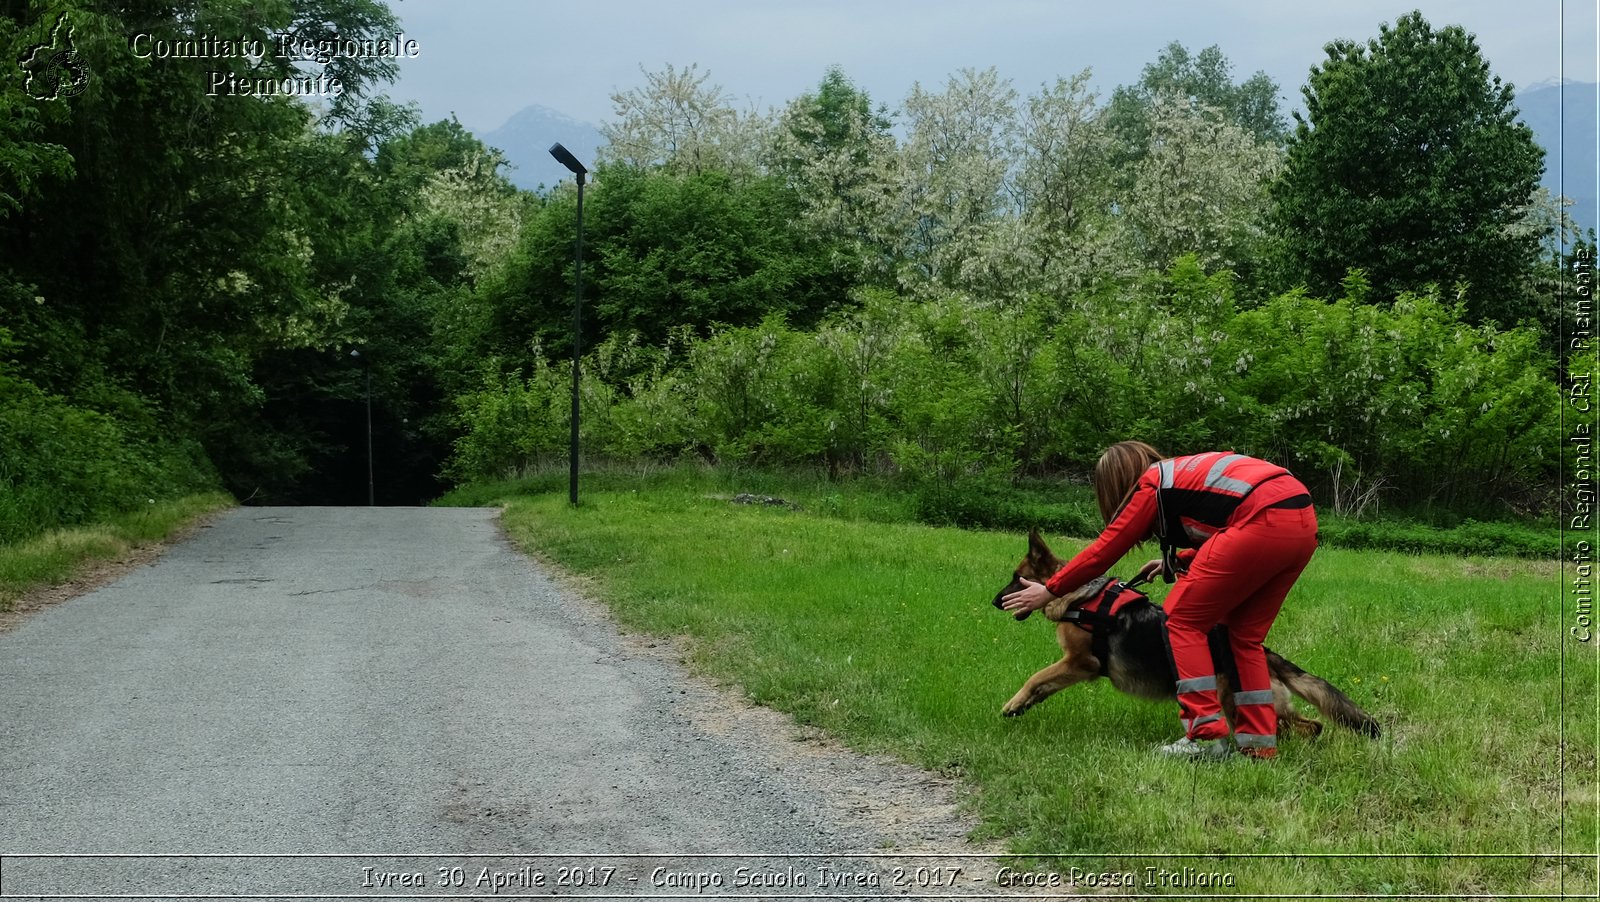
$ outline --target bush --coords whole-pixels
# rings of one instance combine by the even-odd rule
[[[191,492],[215,488],[216,480],[197,445],[161,437],[155,420],[143,403],[131,395],[104,389],[119,417],[85,407],[59,396],[48,394],[30,382],[0,370],[0,544],[10,544],[52,528],[82,524],[112,514]]]
[[[1360,507],[1362,493],[1386,494],[1403,505],[1432,501],[1450,505],[1478,503],[1515,494],[1551,479],[1558,403],[1552,363],[1531,330],[1465,326],[1460,305],[1446,306],[1435,293],[1403,296],[1389,309],[1361,303],[1360,279],[1353,279],[1346,297],[1330,304],[1290,293],[1240,316],[1228,352],[1240,374],[1230,390],[1238,405],[1249,410],[1247,442],[1276,451],[1281,461],[1314,482],[1331,509],[1343,513]]]
[[[541,458],[566,448],[562,425],[568,421],[561,413],[563,401],[570,407],[570,376],[564,377],[540,357],[533,376],[525,379],[519,370],[504,378],[489,370],[480,389],[456,398],[457,424],[462,429],[446,472],[458,480],[486,477],[503,477],[536,464]]]
[[[1445,528],[1392,520],[1357,521],[1332,518],[1321,520],[1320,531],[1322,543],[1331,547],[1474,556],[1508,556],[1556,560],[1560,554],[1560,536],[1553,528],[1543,529],[1512,523],[1464,521],[1458,526]]]
[[[720,462],[764,466],[825,465],[829,472],[891,472],[908,481],[929,522],[1014,526],[1036,515],[1003,492],[1020,477],[1087,470],[1105,446],[1127,438],[1143,439],[1171,455],[1226,448],[1280,462],[1302,477],[1327,512],[1356,518],[1394,509],[1430,508],[1490,516],[1554,490],[1559,402],[1554,363],[1533,330],[1466,325],[1460,305],[1443,303],[1436,292],[1402,296],[1389,307],[1368,304],[1359,274],[1347,281],[1345,296],[1330,303],[1294,291],[1237,312],[1228,273],[1206,274],[1184,257],[1165,276],[1106,283],[1069,299],[1028,296],[992,304],[959,297],[914,301],[877,291],[812,332],[797,330],[774,315],[756,326],[721,329],[702,339],[679,334],[661,354],[627,366],[615,340],[597,350],[585,366],[585,442],[611,455],[667,458],[692,452]],[[563,447],[564,393],[543,363],[533,379],[492,383],[460,400],[465,430],[451,470],[457,475],[497,475]]]
[[[917,521],[932,525],[1023,531],[1036,527],[1058,534],[1080,537],[1096,536],[1103,527],[1093,503],[1085,497],[1071,498],[1085,493],[1055,489],[1030,490],[995,479],[974,478],[949,482],[930,481],[919,484],[913,490],[913,511]]]

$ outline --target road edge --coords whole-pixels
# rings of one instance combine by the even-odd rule
[[[9,606],[0,612],[0,635],[12,631],[41,611],[89,593],[114,582],[147,565],[154,563],[174,547],[213,525],[216,520],[237,508],[236,503],[201,512],[177,526],[159,539],[130,542],[129,546],[114,557],[93,557],[78,561],[68,579],[32,586],[11,600]]]

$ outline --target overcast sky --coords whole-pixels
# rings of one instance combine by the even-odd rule
[[[640,68],[698,65],[731,96],[762,108],[779,105],[816,86],[828,66],[836,64],[877,102],[897,108],[915,81],[932,88],[963,67],[996,67],[1025,96],[1044,83],[1089,67],[1102,98],[1118,85],[1133,82],[1166,44],[1178,39],[1193,52],[1216,43],[1233,63],[1236,82],[1262,70],[1277,82],[1284,110],[1300,106],[1300,88],[1330,40],[1375,38],[1379,26],[1419,7],[1434,28],[1457,23],[1476,35],[1494,73],[1522,88],[1561,75],[1578,81],[1598,82],[1596,0],[1451,0],[1447,2],[1328,0],[1305,5],[1272,0],[1142,0],[1092,4],[1045,0],[791,0],[782,3],[757,0],[568,0],[391,0],[408,36],[420,42],[420,56],[401,61],[401,76],[390,94],[419,104],[428,122],[454,114],[475,132],[491,131],[524,106],[539,104],[597,125],[612,118],[611,94],[643,84]]]

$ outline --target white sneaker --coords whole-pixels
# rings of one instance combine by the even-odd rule
[[[1175,758],[1185,758],[1193,760],[1221,760],[1229,757],[1233,754],[1233,750],[1227,739],[1210,740],[1197,742],[1187,737],[1183,737],[1176,741],[1159,747],[1159,753],[1165,756]]]

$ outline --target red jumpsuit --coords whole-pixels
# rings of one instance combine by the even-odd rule
[[[1199,549],[1175,556],[1188,568],[1166,599],[1168,632],[1177,673],[1177,695],[1187,736],[1195,741],[1226,738],[1207,635],[1218,622],[1227,625],[1240,680],[1234,695],[1237,712],[1234,735],[1242,751],[1270,758],[1276,749],[1276,718],[1263,642],[1288,592],[1308,562],[1316,546],[1317,523],[1306,487],[1280,466],[1229,452],[1211,452],[1158,462],[1141,475],[1128,502],[1097,539],[1046,582],[1051,593],[1063,596],[1106,571],[1141,541],[1155,535],[1167,552],[1177,548]]]

